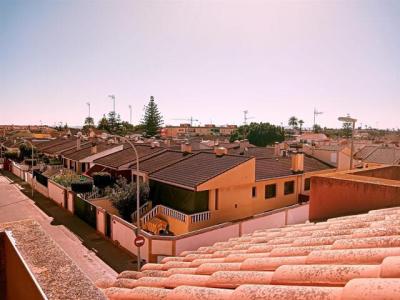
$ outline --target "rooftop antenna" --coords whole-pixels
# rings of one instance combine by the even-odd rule
[[[313,128],[315,128],[316,122],[316,116],[321,115],[319,114],[323,114],[323,112],[319,111],[315,108],[314,109],[314,115]]]
[[[243,112],[244,116],[244,125],[247,125],[247,121],[250,119],[252,119],[255,117],[250,117],[246,116],[248,115],[248,110],[244,110]]]

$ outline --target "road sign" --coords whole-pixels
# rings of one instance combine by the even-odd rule
[[[134,243],[136,247],[140,247],[144,245],[145,241],[144,237],[140,236],[137,236],[134,241]]]

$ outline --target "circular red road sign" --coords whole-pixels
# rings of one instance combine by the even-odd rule
[[[144,245],[145,241],[144,237],[140,236],[137,236],[134,241],[134,243],[136,247],[140,247]]]

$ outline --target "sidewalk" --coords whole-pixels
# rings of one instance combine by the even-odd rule
[[[87,264],[92,262],[94,258],[98,257],[114,270],[107,273],[121,272],[125,270],[136,270],[136,257],[121,249],[98,233],[95,229],[90,226],[76,216],[71,214],[62,208],[56,205],[54,202],[35,191],[34,194],[33,203],[26,198],[31,198],[31,187],[25,182],[18,177],[11,173],[6,171],[0,171],[0,180],[4,175],[13,182],[0,182],[0,222],[4,222],[28,218],[33,218],[39,222],[44,229],[75,262],[86,273],[84,268],[93,268]],[[85,246],[89,251],[83,253],[79,253],[76,248],[78,243]],[[13,185],[14,192],[12,194],[7,186]],[[26,207],[27,200],[32,203],[32,208]],[[91,276],[87,274],[92,280],[100,275]],[[40,211],[38,214],[31,209]],[[12,201],[7,204],[7,200]],[[18,206],[26,205],[22,208]]]

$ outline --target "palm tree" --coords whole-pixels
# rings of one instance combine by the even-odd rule
[[[300,134],[302,134],[302,127],[304,123],[304,121],[300,119],[298,122],[300,129]]]
[[[298,119],[294,116],[293,116],[289,118],[288,124],[290,127],[291,125],[294,130],[297,127],[298,123]]]

